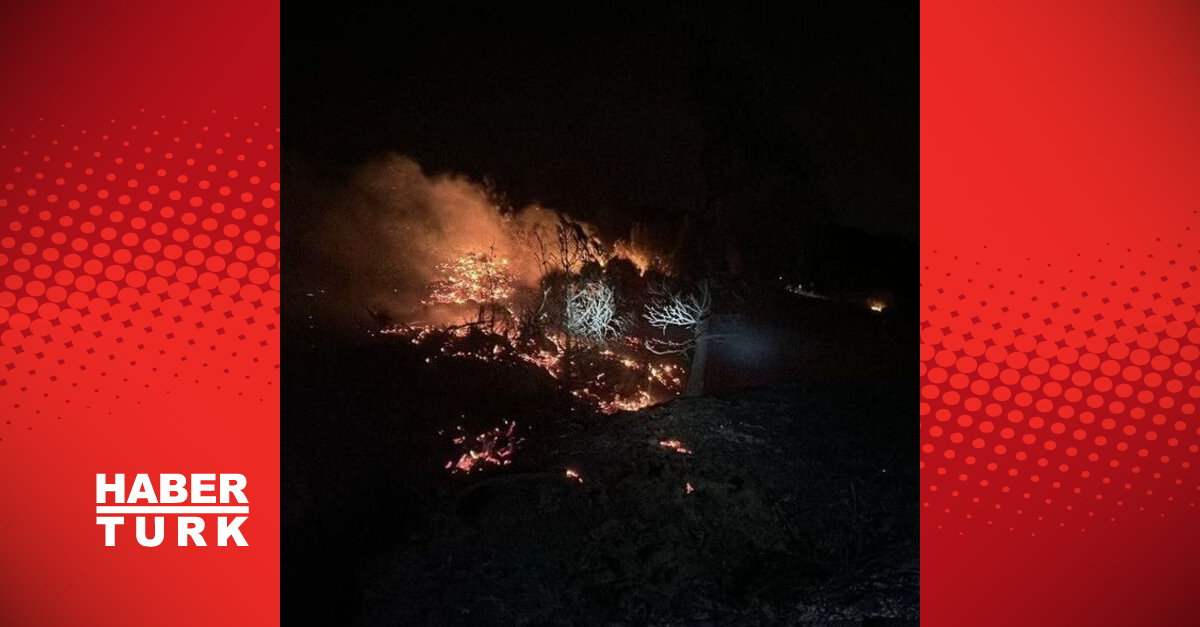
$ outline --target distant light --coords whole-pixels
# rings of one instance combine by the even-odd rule
[[[871,310],[875,312],[882,312],[888,305],[882,301],[878,300],[869,301],[868,305]]]

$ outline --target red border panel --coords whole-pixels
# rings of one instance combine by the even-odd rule
[[[1200,404],[1200,219],[1200,169],[1200,96],[1197,11],[1184,2],[991,2],[922,2],[922,191],[920,399],[923,622],[932,625],[1191,624],[1195,600],[1187,591],[1200,546],[1193,532],[1199,517]]]
[[[278,3],[45,2],[0,8],[0,54],[5,59],[0,106],[0,498],[5,514],[0,519],[0,603],[5,624],[42,625],[276,624],[279,620],[279,63]],[[104,547],[104,528],[96,524],[95,474],[136,473],[237,473],[246,475],[250,515],[241,528],[250,546],[217,547],[210,529],[208,547],[176,547],[174,519],[167,517],[165,542],[151,549],[133,541],[133,516],[119,529],[117,546]]]

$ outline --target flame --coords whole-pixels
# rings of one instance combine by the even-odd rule
[[[428,365],[442,359],[470,359],[482,361],[509,361],[517,359],[533,364],[561,382],[567,391],[605,414],[639,410],[678,395],[683,387],[682,371],[674,356],[647,355],[638,337],[626,337],[610,342],[609,348],[572,357],[570,364],[564,361],[571,345],[562,331],[541,331],[533,338],[526,336],[514,300],[518,290],[509,259],[488,251],[462,254],[436,266],[441,278],[429,285],[427,299],[421,302],[427,306],[459,306],[474,304],[480,307],[479,320],[451,326],[435,324],[404,324],[378,330],[379,336],[401,336],[423,353],[422,357]],[[631,254],[642,259],[644,271],[653,260],[627,244],[608,253],[608,259]]]
[[[883,300],[874,299],[870,301],[869,300],[868,305],[869,309],[875,312],[882,312],[886,309],[887,305]]]
[[[644,276],[649,269],[656,268],[662,270],[664,265],[661,259],[647,251],[634,246],[632,243],[625,240],[619,240],[613,245],[611,253],[610,260],[614,258],[622,258],[627,259],[637,267],[640,275]]]
[[[565,476],[569,479],[575,480],[580,483],[582,483],[583,479],[576,470],[568,468],[565,472]]]

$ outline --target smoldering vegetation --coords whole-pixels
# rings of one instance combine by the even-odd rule
[[[822,237],[809,249],[759,251],[745,244],[757,240],[700,220],[601,228],[538,204],[513,208],[496,188],[461,176],[429,173],[404,157],[387,157],[350,171],[288,185],[309,209],[286,228],[294,271],[285,291],[287,393],[283,399],[283,569],[285,606],[303,623],[381,625],[909,625],[918,620],[916,449],[904,408],[910,289],[886,279],[895,249],[866,236]],[[684,294],[702,282],[711,286],[711,303],[700,314],[710,335],[704,384],[697,397],[674,400],[693,373],[696,334],[652,327],[645,314],[660,281]],[[570,314],[571,295],[600,284],[612,289],[612,312]],[[662,358],[644,349],[647,338],[680,345],[679,354]],[[523,330],[524,312],[547,310],[531,343]],[[655,369],[669,363],[679,368],[656,380]]]
[[[513,208],[497,189],[456,174],[427,174],[415,160],[391,154],[372,161],[348,174],[345,180],[301,192],[309,195],[298,200],[309,208],[291,227],[301,265],[291,281],[313,297],[312,310],[324,322],[362,328],[365,309],[385,309],[395,320],[445,322],[466,311],[431,311],[423,305],[431,284],[440,279],[439,266],[463,255],[474,253],[507,260],[506,270],[521,287],[534,288],[544,273],[543,262],[538,259],[539,247],[555,245],[555,229],[566,220],[588,241],[603,249],[603,257],[627,259],[643,269],[664,261],[662,256],[648,252],[654,244],[646,226],[634,225],[616,237],[603,237],[594,227],[558,211],[534,204]]]

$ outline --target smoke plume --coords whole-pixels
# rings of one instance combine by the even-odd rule
[[[315,286],[306,286],[315,299],[327,301],[337,315],[360,317],[371,311],[386,311],[392,318],[409,322],[454,322],[450,317],[467,313],[430,310],[421,304],[432,282],[439,280],[438,266],[466,254],[485,254],[507,260],[507,268],[517,286],[534,287],[542,274],[532,233],[552,234],[561,214],[538,206],[510,209],[487,186],[459,175],[427,175],[418,163],[406,157],[393,156],[365,165],[348,182],[342,191],[326,201],[335,205],[324,210],[304,238],[319,248],[327,266],[310,270],[317,278]],[[593,227],[579,223],[589,237],[596,237]],[[630,245],[624,244],[630,255],[636,254]]]

